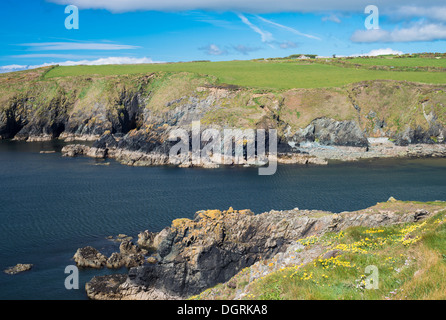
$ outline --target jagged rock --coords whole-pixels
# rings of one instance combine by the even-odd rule
[[[71,145],[64,146],[61,151],[63,156],[67,157],[84,156],[101,159],[106,158],[107,154],[107,150],[106,149],[102,149],[79,144],[69,144]]]
[[[124,266],[125,264],[125,262],[122,254],[120,253],[115,252],[111,254],[111,256],[107,259],[106,266],[107,268],[114,269],[118,269]]]
[[[101,268],[105,265],[107,261],[107,257],[102,254],[96,249],[90,246],[88,246],[83,248],[79,248],[73,257],[75,262],[78,267],[89,268],[97,268],[97,269]]]
[[[422,219],[423,219],[430,214],[429,211],[428,211],[424,209],[419,209],[415,211],[414,220],[416,222]]]
[[[97,140],[93,143],[93,147],[95,147],[101,149],[114,148],[118,146],[118,143],[114,136],[108,132],[106,132]]]
[[[128,282],[128,276],[123,274],[113,274],[115,275],[95,276],[90,282],[86,283],[85,287],[87,295],[90,299],[97,300],[177,300],[182,298],[177,296],[168,294],[155,288],[146,288],[135,286]]]
[[[97,276],[93,278],[90,282],[86,283],[85,288],[88,297],[92,299],[99,300],[110,300],[121,296],[121,292],[120,285],[124,283],[127,279],[127,275],[123,274],[112,274],[114,275],[101,276]]]
[[[114,269],[118,269],[124,267],[130,268],[142,265],[144,263],[145,257],[144,253],[140,249],[135,246],[130,246],[126,245],[120,253],[116,252],[112,253],[110,257],[107,260],[106,264],[107,268]],[[121,246],[122,248],[122,243]]]
[[[154,239],[156,235],[156,233],[148,232],[150,231],[146,230],[138,234],[138,238],[137,243],[139,247],[144,248],[148,250],[149,250],[153,251],[157,249],[154,246]]]
[[[33,264],[20,264],[20,263],[12,267],[10,267],[3,271],[5,272],[5,273],[13,275],[18,273],[23,272],[30,270],[33,266]]]
[[[152,242],[151,247],[153,251],[159,251],[161,243],[162,243],[169,234],[169,230],[171,230],[167,227],[166,227],[155,235]]]
[[[87,148],[89,151],[89,147],[88,147],[84,145],[75,144],[71,144],[71,145],[64,146],[61,151],[62,152],[62,156],[71,157],[73,157],[81,155],[86,155],[87,153]]]
[[[141,249],[137,246],[131,241],[127,240],[123,241],[122,241],[119,248],[121,254],[126,255],[132,254],[136,254],[141,252]]]
[[[399,133],[395,133],[392,137],[395,141],[395,145],[405,146],[411,144],[432,144],[436,143],[441,142],[439,138],[445,136],[446,132],[446,127],[442,124],[436,121],[436,118],[435,121],[431,121],[428,128],[425,129],[420,126],[414,128],[407,126],[405,130]]]
[[[368,142],[367,137],[356,122],[351,120],[338,121],[327,118],[319,118],[314,120],[305,128],[297,131],[294,135],[291,140],[296,143],[309,142],[317,142],[323,145],[350,146],[359,147],[368,147]]]
[[[111,269],[118,269],[122,267],[130,268],[142,265],[144,262],[147,251],[138,247],[129,240],[123,240],[121,243],[119,248],[120,252],[113,252],[107,260],[107,257],[94,248],[90,246],[78,249],[73,257],[78,267],[89,268],[101,268],[104,266]]]
[[[134,254],[132,254],[124,255],[124,266],[127,266],[125,267],[130,268],[140,266],[144,263],[145,259],[145,258],[144,254],[138,253]]]

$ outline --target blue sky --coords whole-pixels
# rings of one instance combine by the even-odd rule
[[[370,2],[365,0],[336,1],[320,0],[307,1],[299,0],[237,0],[193,0],[166,0],[162,2],[149,0],[98,0],[94,1],[80,0],[2,0],[0,6],[0,38],[1,43],[0,68],[5,71],[54,63],[67,64],[81,64],[126,63],[248,59],[270,57],[282,57],[297,53],[310,53],[322,56],[374,54],[392,52],[446,52],[446,4],[444,0],[404,1],[373,1],[379,10],[379,30],[367,30],[363,23],[368,15],[363,11]],[[70,4],[79,7],[79,29],[65,29],[65,19],[70,15],[65,12],[65,7]]]

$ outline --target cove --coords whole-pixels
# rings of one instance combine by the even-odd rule
[[[66,276],[65,267],[74,263],[72,257],[78,248],[91,245],[106,254],[115,250],[120,245],[105,238],[123,233],[135,237],[142,230],[159,231],[170,224],[175,218],[192,218],[196,211],[206,209],[250,209],[255,213],[296,208],[329,210],[335,212],[358,210],[386,200],[391,196],[397,199],[425,201],[446,200],[446,159],[390,159],[372,160],[347,163],[333,163],[320,167],[292,165],[279,165],[275,174],[270,176],[259,176],[257,168],[226,167],[215,169],[158,167],[128,167],[111,160],[105,162],[87,158],[63,158],[59,152],[64,143],[58,142],[39,142],[35,143],[0,141],[0,262],[2,270],[18,263],[31,263],[35,266],[30,271],[12,276],[0,272],[0,299],[87,299],[83,287],[93,276],[113,272],[107,269],[99,270],[80,270],[79,290],[66,290],[64,284]],[[40,151],[57,151],[54,153],[40,153]],[[125,269],[116,272],[125,273]]]

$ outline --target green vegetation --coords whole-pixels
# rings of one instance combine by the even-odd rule
[[[395,72],[391,70],[377,70],[346,68],[336,65],[325,64],[319,59],[299,60],[291,59],[288,60],[227,61],[223,62],[200,62],[157,64],[125,65],[81,66],[59,66],[51,69],[44,75],[44,79],[50,79],[59,77],[97,75],[101,76],[131,74],[144,74],[161,71],[168,72],[188,72],[203,75],[210,75],[217,78],[220,83],[259,88],[287,89],[292,88],[308,88],[337,87],[356,82],[367,80],[377,80],[382,79],[419,82],[426,83],[442,84],[446,83],[446,75],[441,72],[415,71],[405,71]],[[433,61],[437,59],[428,59]]]
[[[376,228],[353,227],[339,233],[327,233],[319,237],[312,236],[296,241],[305,247],[299,254],[304,254],[318,248],[327,253],[336,251],[337,255],[326,256],[322,254],[308,264],[290,265],[274,271],[249,283],[250,268],[246,268],[226,283],[207,290],[192,299],[218,299],[233,298],[236,290],[241,289],[245,291],[244,299],[259,299],[298,300],[303,299],[344,300],[397,300],[401,299],[416,300],[428,299],[441,300],[446,299],[446,212],[444,202],[433,202],[425,205],[443,205],[433,216],[423,221]],[[382,209],[398,206],[405,208],[416,206],[418,202],[397,201],[377,205]],[[378,273],[378,288],[370,287],[369,271],[365,271],[368,266],[376,266]]]
[[[372,66],[370,65],[383,66],[392,66],[401,67],[405,66],[410,67],[433,67],[446,68],[446,58],[438,58],[440,59],[433,58],[427,59],[429,58],[419,58],[421,57],[413,58],[406,58],[408,57],[400,58],[393,57],[383,58],[379,58],[373,57],[375,58],[356,58],[345,60],[352,63],[362,64]]]

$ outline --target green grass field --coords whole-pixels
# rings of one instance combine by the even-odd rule
[[[345,60],[348,62],[355,64],[361,64],[370,66],[374,65],[379,66],[392,66],[399,67],[403,66],[412,67],[433,67],[446,68],[446,58],[442,58],[438,59],[434,58],[406,58],[384,57],[379,58],[356,58]]]
[[[299,88],[339,87],[351,83],[367,80],[395,80],[437,84],[446,84],[446,74],[442,72],[391,71],[344,68],[338,66],[300,61],[293,62],[285,61],[227,61],[225,62],[200,62],[157,64],[125,65],[81,66],[60,66],[52,69],[45,75],[45,79],[60,77],[96,75],[102,76],[113,75],[149,73],[161,71],[170,72],[187,72],[215,76],[219,83],[223,83],[249,87],[282,89]]]

